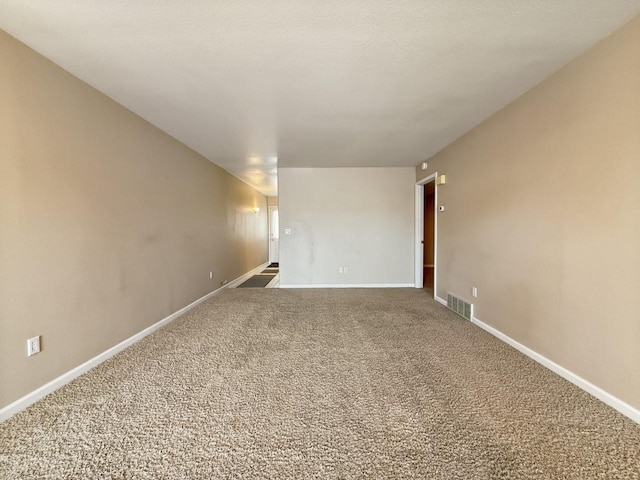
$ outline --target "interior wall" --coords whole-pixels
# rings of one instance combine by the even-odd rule
[[[0,177],[0,408],[6,405],[176,311],[228,281],[267,261],[267,218],[266,197],[4,33],[0,32]],[[26,358],[26,339],[42,335],[42,353]],[[250,210],[260,206],[259,216]]]
[[[276,196],[270,196],[268,197],[267,198],[267,205],[270,206],[278,206],[278,197]]]
[[[414,190],[415,176],[413,168],[279,168],[280,253],[280,286],[358,284],[366,285],[399,284],[414,285]],[[339,267],[347,266],[348,274],[339,274]],[[284,229],[292,229],[292,235],[286,235]]]
[[[438,295],[443,298],[448,290],[470,299],[472,286],[477,286],[476,317],[636,408],[640,408],[640,325],[637,302],[640,289],[640,53],[640,17],[636,19],[427,161],[430,167],[425,171],[416,168],[418,180],[436,171],[447,176],[447,184],[438,188],[438,203],[447,207],[438,217]]]

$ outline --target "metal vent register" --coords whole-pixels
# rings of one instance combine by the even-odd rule
[[[459,298],[448,292],[447,293],[447,307],[460,315],[467,320],[471,321],[473,314],[473,304],[467,302]]]

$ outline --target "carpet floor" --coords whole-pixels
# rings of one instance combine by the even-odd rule
[[[283,290],[228,289],[0,425],[0,479],[134,478],[139,479],[549,479],[640,479],[640,426],[467,321],[460,318],[415,289]]]

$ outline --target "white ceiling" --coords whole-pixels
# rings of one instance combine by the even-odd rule
[[[0,27],[88,83],[264,193],[276,194],[276,167],[332,167],[413,166],[426,159],[639,13],[640,0],[111,0],[0,0]]]

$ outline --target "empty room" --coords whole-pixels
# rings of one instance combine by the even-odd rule
[[[640,479],[640,25],[640,0],[487,1],[471,0],[342,1],[0,0],[0,479]]]

